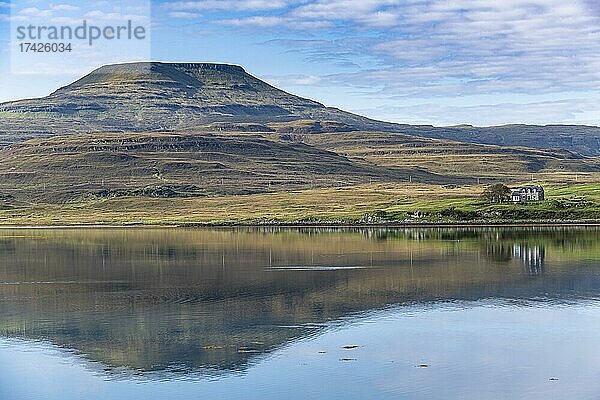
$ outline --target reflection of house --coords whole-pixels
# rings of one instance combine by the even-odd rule
[[[512,201],[515,202],[542,201],[545,199],[545,194],[544,190],[542,186],[537,185],[535,186],[527,186],[516,189],[512,194]]]
[[[544,272],[545,256],[545,248],[542,246],[533,245],[535,246],[523,245],[515,243],[513,247],[513,254],[514,258],[518,258],[522,260],[523,265],[527,271],[531,275],[538,275]]]

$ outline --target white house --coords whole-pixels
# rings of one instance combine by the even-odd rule
[[[520,202],[541,201],[545,200],[545,194],[544,190],[542,186],[537,185],[535,186],[527,186],[518,188],[513,191],[512,196],[512,201],[516,203]]]

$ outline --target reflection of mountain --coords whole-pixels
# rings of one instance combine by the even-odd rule
[[[59,345],[80,351],[88,357],[111,367],[123,366],[142,371],[219,369],[224,371],[242,369],[256,356],[318,331],[324,323],[393,304],[491,297],[533,298],[549,293],[557,297],[594,295],[600,286],[600,269],[583,261],[600,250],[599,230],[351,230],[307,230],[212,231],[200,230],[92,230],[0,231],[0,335],[49,340]],[[545,260],[549,267],[541,279],[531,280],[521,266],[522,256],[500,263],[489,255],[489,248],[513,249],[516,236],[521,249],[537,249],[526,260]]]

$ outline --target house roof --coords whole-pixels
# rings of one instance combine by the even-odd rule
[[[539,185],[527,185],[529,186],[524,186],[516,188],[515,191],[519,191],[529,189],[534,189],[540,191],[544,191],[543,187]]]

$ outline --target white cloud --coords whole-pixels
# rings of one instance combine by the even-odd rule
[[[278,40],[267,42],[288,52],[301,53],[306,61],[324,66],[329,76],[298,75],[268,76],[268,80],[278,86],[301,86],[344,87],[347,92],[363,98],[353,104],[365,104],[365,99],[399,109],[409,121],[431,121],[452,123],[486,121],[495,123],[542,120],[556,118],[555,122],[582,119],[593,120],[591,104],[598,109],[599,103],[578,95],[600,90],[600,0],[256,0],[217,0],[171,1],[161,5],[166,16],[179,19],[204,17],[220,26],[205,26],[208,31],[222,33],[223,27],[243,29],[242,35],[258,33],[262,42],[267,33]],[[567,97],[574,100],[520,104],[505,103],[479,107],[439,106],[443,99],[463,99],[467,96],[506,97],[523,94],[555,99]],[[90,14],[93,18],[126,18],[126,14],[144,14],[131,12]],[[370,109],[389,120],[390,111]],[[412,108],[398,105],[410,103],[419,105]],[[304,71],[319,71],[314,65]]]
[[[334,23],[327,21],[298,21],[286,17],[276,16],[252,16],[252,17],[228,19],[216,21],[224,25],[243,27],[263,27],[267,28],[274,27],[279,27],[284,25],[291,30],[302,30],[321,29],[331,27]]]
[[[292,11],[291,15],[297,18],[317,20],[348,20],[371,26],[382,27],[395,25],[402,16],[395,10],[391,7],[397,6],[402,3],[397,0],[363,0],[359,1],[349,0],[323,0],[301,6]]]
[[[67,4],[58,4],[60,5],[53,6],[52,9],[58,11],[76,11],[80,10],[80,7],[75,6]]]
[[[59,24],[64,26],[68,26],[80,24],[82,23],[82,20],[77,18],[62,16],[58,17],[53,17],[49,20],[54,24]]]
[[[274,86],[278,87],[295,86],[314,86],[320,84],[322,80],[321,77],[313,75],[291,74],[292,75],[272,76],[262,76],[261,78]]]
[[[185,19],[195,19],[200,17],[201,15],[197,13],[192,12],[180,11],[173,11],[168,14],[170,18]]]
[[[334,57],[348,60],[369,58],[376,68],[335,75],[328,78],[334,84],[363,87],[371,94],[375,88],[383,95],[400,97],[413,96],[423,97],[505,92],[540,93],[600,89],[600,14],[592,11],[591,5],[597,4],[590,0],[509,0],[505,1],[489,0],[403,0],[320,0],[298,6],[278,16],[250,16],[224,21],[235,26],[271,26],[288,27],[303,26],[307,29],[326,29],[332,26],[344,28],[345,39],[324,40],[294,49],[305,52],[310,60],[325,62]],[[355,35],[355,42],[350,41],[353,30]],[[370,32],[365,36],[360,36],[363,32]]]
[[[147,22],[149,18],[147,15],[128,14],[124,14],[116,12],[106,12],[99,10],[95,10],[85,13],[83,17],[86,19],[105,21],[124,21],[129,20],[141,22]]]
[[[282,9],[294,2],[289,1],[278,0],[205,0],[201,1],[186,1],[168,2],[164,4],[165,8],[173,10],[194,10],[198,11],[211,10],[225,10],[250,11],[271,10]]]
[[[18,16],[36,18],[41,18],[50,17],[53,13],[49,10],[42,10],[35,7],[29,7],[24,9],[23,9],[18,12]]]
[[[587,123],[593,125],[600,125],[600,117],[593,118],[589,113],[600,108],[600,99],[567,99],[558,101],[548,101],[525,103],[510,103],[488,104],[473,106],[456,106],[448,104],[440,104],[426,103],[407,106],[383,106],[358,110],[354,111],[370,117],[396,122],[416,124],[433,124],[439,126],[448,126],[466,123],[478,126],[503,125],[527,122],[533,124],[551,124],[555,123],[568,124],[576,124]]]
[[[235,26],[249,26],[270,27],[277,26],[281,25],[285,23],[285,19],[283,17],[273,16],[253,16],[253,17],[230,19],[220,21],[224,24]]]

